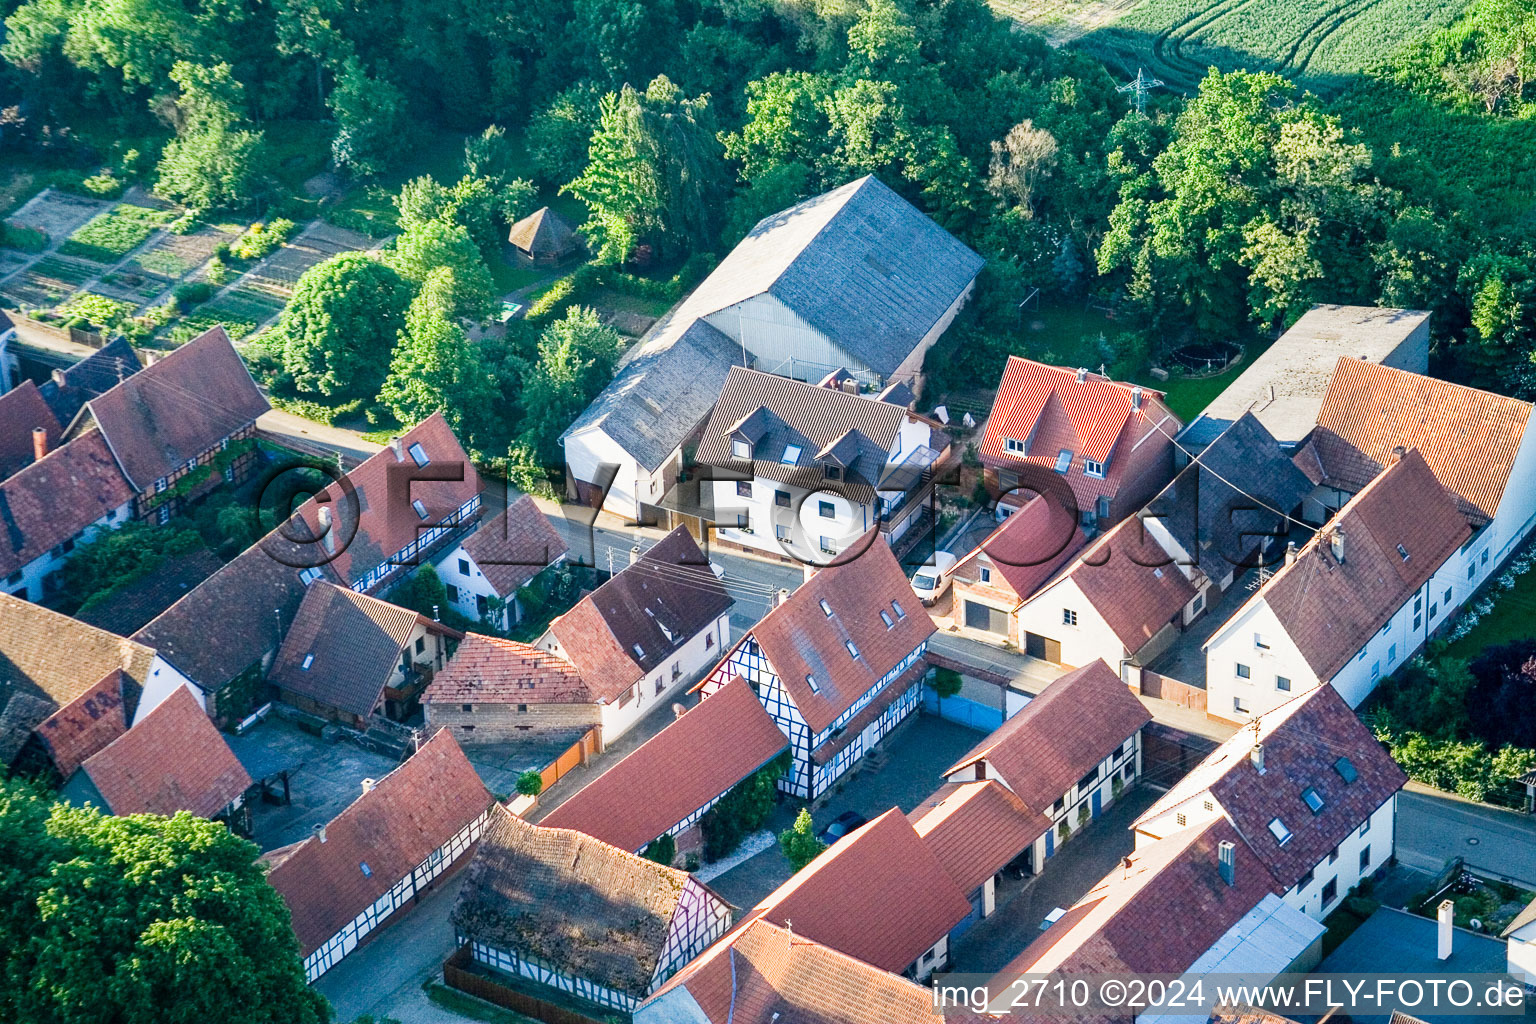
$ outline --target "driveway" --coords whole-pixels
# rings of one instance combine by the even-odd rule
[[[1139,786],[1122,796],[1111,808],[1065,844],[1047,863],[1042,873],[1022,882],[1009,880],[1000,887],[997,908],[991,917],[975,925],[953,948],[950,971],[990,974],[1002,969],[1040,935],[1043,921],[1054,908],[1069,908],[1135,848],[1130,825],[1161,793],[1147,786]]]
[[[845,811],[854,811],[871,819],[895,806],[908,813],[943,783],[942,774],[987,734],[921,712],[911,717],[836,785],[823,806],[813,810],[813,818],[819,831]],[[710,886],[736,907],[744,909],[754,906],[790,877],[789,863],[776,845],[712,880]],[[790,826],[802,803],[796,799],[783,800],[767,826],[776,833]]]
[[[1525,814],[1468,801],[1410,782],[1399,796],[1396,853],[1401,863],[1433,874],[1439,871],[1451,857],[1462,856],[1467,867],[1486,877],[1505,880],[1529,889],[1536,889],[1536,824]]]

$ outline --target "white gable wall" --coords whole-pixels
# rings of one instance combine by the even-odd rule
[[[1120,640],[1071,578],[1065,578],[1021,605],[1017,616],[1021,644],[1026,632],[1061,641],[1061,664],[1070,668],[1080,667],[1100,658],[1119,674],[1121,663],[1129,654]],[[1064,613],[1067,609],[1076,612],[1076,626],[1066,623]]]
[[[576,480],[590,483],[603,477],[603,467],[617,467],[617,474],[603,500],[602,509],[630,521],[638,521],[640,514],[639,503],[642,489],[641,478],[645,476],[635,459],[600,428],[592,428],[572,435],[564,440],[564,454],[568,474]]]
[[[48,578],[62,569],[72,553],[81,546],[90,543],[101,531],[116,529],[130,520],[133,504],[130,500],[82,529],[70,543],[70,551],[66,552],[62,545],[42,554],[8,577],[0,578],[0,590],[25,600],[40,602],[53,591]]]
[[[132,725],[136,726],[153,710],[179,688],[184,686],[190,691],[201,707],[207,710],[207,701],[204,692],[186,677],[157,654],[152,660],[150,672],[144,686]]]
[[[1317,687],[1320,682],[1265,600],[1260,597],[1250,601],[1213,635],[1206,645],[1207,710],[1210,716],[1243,723]],[[1278,677],[1289,679],[1289,690],[1278,689]],[[1238,675],[1238,665],[1247,667],[1249,675],[1246,679]],[[1257,645],[1256,636],[1269,646],[1267,650]]]
[[[1508,935],[1507,962],[1507,970],[1518,980],[1523,980],[1527,986],[1536,985],[1536,921],[1532,921]]]
[[[1386,863],[1394,853],[1396,793],[1354,828],[1344,840],[1312,869],[1311,877],[1303,879],[1284,894],[1284,902],[1319,922],[1339,906],[1350,890]],[[1287,824],[1292,829],[1306,828],[1309,814],[1303,806]],[[1261,836],[1258,841],[1265,841],[1269,837]]]
[[[1536,421],[1524,433],[1507,483],[1496,511],[1495,518],[1484,531],[1491,536],[1487,539],[1491,552],[1490,567],[1497,568],[1536,525],[1536,435]]]

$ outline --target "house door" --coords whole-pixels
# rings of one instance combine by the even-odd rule
[[[977,922],[982,919],[984,907],[984,886],[972,893],[970,898],[971,910],[969,914],[951,929],[948,935],[949,942],[952,947],[955,942]]]
[[[1048,859],[1054,855],[1054,851],[1055,839],[1054,841],[1055,830],[1053,825],[1052,829],[1046,832],[1045,837],[1045,857]]]
[[[1091,795],[1091,813],[1093,818],[1097,818],[1101,811],[1101,790],[1095,789]]]
[[[880,719],[877,719],[864,728],[861,738],[861,756],[874,748],[881,738],[880,727]]]
[[[1026,632],[1025,637],[1025,651],[1027,655],[1057,664],[1061,664],[1061,646],[1060,641],[1034,633]]]

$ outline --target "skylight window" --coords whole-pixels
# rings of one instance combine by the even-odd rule
[[[1279,844],[1283,845],[1291,839],[1292,835],[1291,831],[1287,828],[1280,818],[1276,817],[1269,822],[1268,828]]]
[[[1325,805],[1324,801],[1314,788],[1309,787],[1302,790],[1301,794],[1301,798],[1314,815],[1320,813]]]
[[[360,869],[364,876],[370,878],[372,877],[373,873],[371,868],[366,861],[360,861]]]
[[[790,444],[785,447],[783,455],[781,459],[781,463],[787,465],[796,465],[802,453],[802,447],[798,445]]]
[[[301,667],[304,670],[309,670],[313,664],[314,658],[313,653],[307,653],[303,660]]]
[[[1065,474],[1073,461],[1073,451],[1063,449],[1059,451],[1058,457],[1054,467],[1055,472]]]
[[[643,648],[639,643],[634,643],[632,646],[632,650],[637,658],[643,658],[645,655]]]
[[[851,656],[856,658],[860,656],[858,649],[852,640],[845,640],[845,646]]]
[[[820,687],[813,675],[807,674],[805,678],[807,684],[813,694],[820,694]]]
[[[412,500],[412,507],[420,519],[424,520],[428,519],[429,514],[423,502],[419,499]]]
[[[430,461],[421,444],[419,443],[414,443],[407,448],[410,456],[418,467],[425,467]]]
[[[887,629],[894,627],[894,621],[889,613],[888,613],[882,609],[879,613],[882,621]]]
[[[1410,556],[1404,545],[1398,543],[1396,549],[1401,559],[1405,562],[1409,560]]]
[[[893,599],[891,602],[892,607],[896,614],[898,619],[905,619],[906,614],[899,602]]]
[[[1358,778],[1358,772],[1350,758],[1346,756],[1341,756],[1334,763],[1334,768],[1346,784],[1351,784]]]
[[[830,617],[833,613],[829,604],[825,599],[821,599],[819,602],[820,607],[826,617]]]

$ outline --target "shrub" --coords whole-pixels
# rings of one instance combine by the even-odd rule
[[[701,819],[705,859],[717,860],[735,851],[745,837],[763,827],[777,799],[777,782],[788,770],[791,762],[789,752],[785,751],[768,764],[728,791]]]
[[[207,264],[206,273],[207,280],[216,285],[225,284],[229,278],[229,270],[227,264],[216,254]]]
[[[277,218],[268,223],[256,222],[231,247],[230,252],[237,258],[250,261],[262,258],[279,249],[296,227],[292,220],[284,218]]]
[[[98,174],[84,179],[82,183],[86,191],[95,196],[106,198],[114,198],[123,192],[124,184],[108,171],[103,171]]]
[[[197,221],[194,215],[188,211],[165,226],[168,231],[176,235],[185,235],[196,227]]]
[[[522,795],[536,798],[543,790],[542,773],[531,769],[522,773],[518,778],[516,785],[517,792]]]
[[[782,832],[779,836],[780,847],[790,864],[792,873],[798,872],[823,852],[827,847],[814,833],[814,823],[807,808],[801,808],[792,826]]]
[[[108,330],[119,329],[134,309],[134,303],[85,292],[77,294],[57,309],[66,326],[92,326]]]
[[[673,836],[669,833],[663,835],[648,845],[643,852],[642,856],[659,864],[670,866],[676,858],[676,844]]]
[[[210,299],[217,289],[214,284],[209,281],[196,281],[183,284],[176,287],[173,294],[176,302],[184,309],[188,310]]]
[[[50,239],[46,232],[9,221],[0,221],[0,246],[11,248],[30,253],[40,252],[47,248]]]

